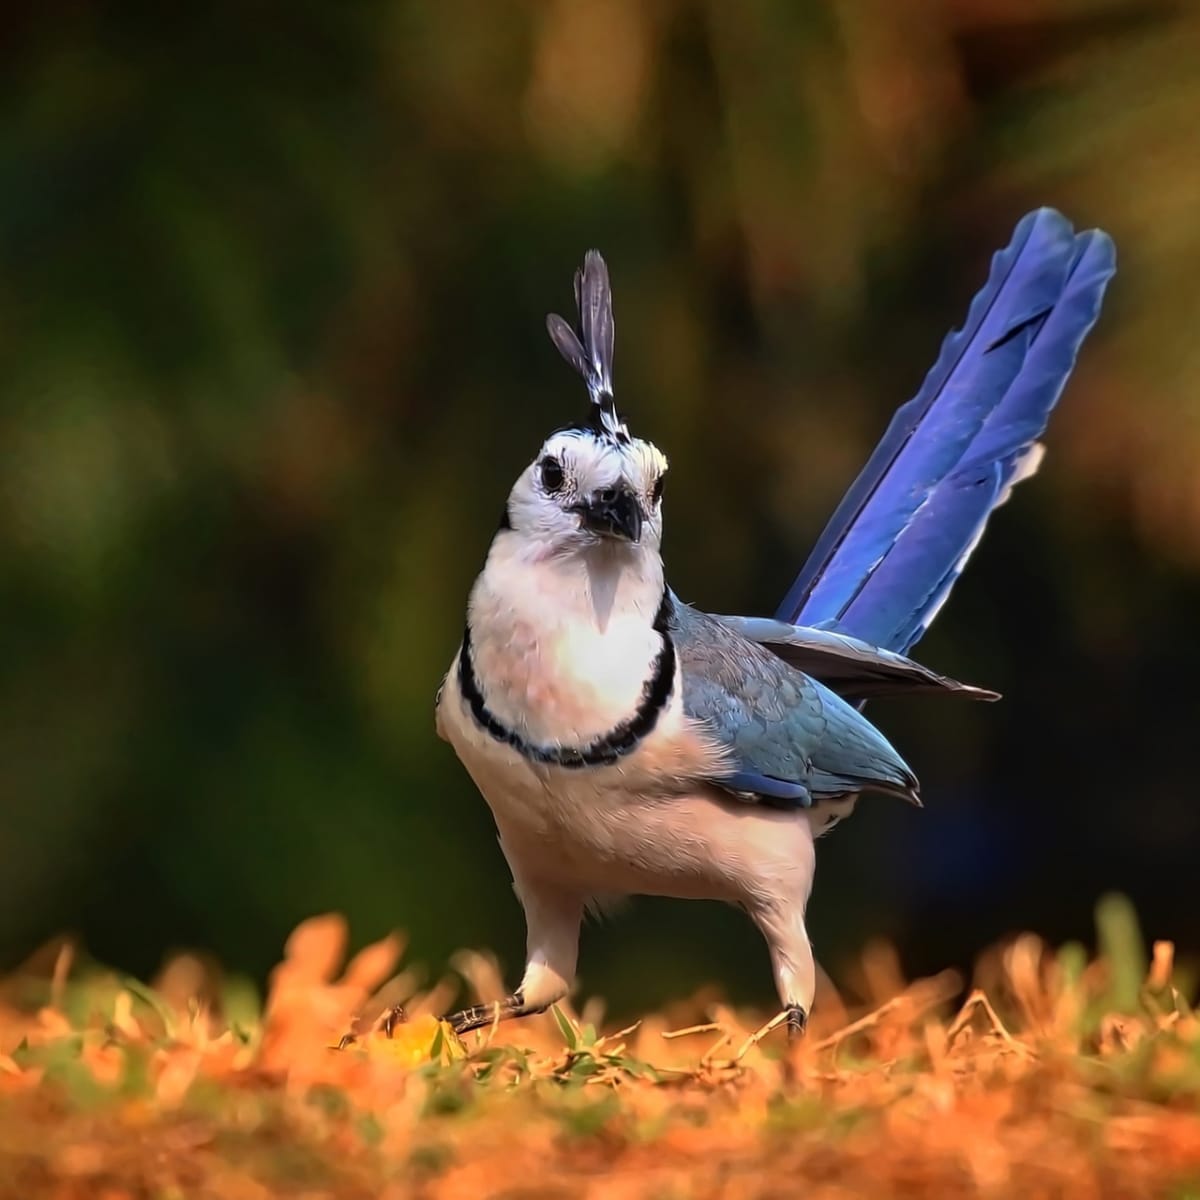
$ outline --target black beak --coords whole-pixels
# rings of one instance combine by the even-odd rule
[[[639,501],[632,492],[624,488],[613,488],[599,491],[587,501],[577,506],[575,510],[580,516],[582,527],[603,536],[616,538],[636,543],[640,540],[643,522],[643,513]]]

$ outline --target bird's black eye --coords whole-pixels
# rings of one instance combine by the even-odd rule
[[[653,502],[656,504],[660,502],[663,494],[666,473],[665,471],[657,477],[653,486],[652,493]]]
[[[562,467],[559,461],[553,457],[548,456],[540,462],[540,470],[542,486],[549,493],[557,492],[564,485],[564,475]]]

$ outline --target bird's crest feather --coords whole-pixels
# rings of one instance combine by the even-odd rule
[[[584,378],[593,407],[592,424],[596,430],[620,441],[629,441],[629,434],[625,422],[617,412],[613,395],[612,371],[615,331],[612,308],[612,297],[607,266],[600,252],[594,249],[587,252],[582,268],[575,272],[574,285],[580,326],[578,332],[561,316],[551,313],[547,318],[547,331],[562,356]]]

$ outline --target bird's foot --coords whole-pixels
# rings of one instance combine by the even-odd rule
[[[457,1035],[488,1026],[505,1015],[502,1004],[494,1004],[487,1005],[476,1005],[449,1015],[444,1018]]]
[[[380,1023],[380,1027],[388,1039],[392,1038],[397,1025],[407,1022],[407,1016],[403,1006],[397,1004],[390,1007],[384,1015]]]
[[[398,1004],[390,1007],[377,1023],[377,1028],[381,1030],[389,1039],[393,1037],[396,1026],[405,1022],[407,1018],[404,1007]],[[343,1050],[359,1041],[359,1035],[353,1032],[348,1032],[338,1041],[337,1050]]]
[[[535,1008],[527,1005],[520,989],[514,994],[500,1001],[491,1004],[477,1005],[447,1016],[443,1019],[449,1023],[456,1034],[461,1035],[467,1032],[489,1026],[499,1021],[515,1018],[544,1011],[544,1008]]]

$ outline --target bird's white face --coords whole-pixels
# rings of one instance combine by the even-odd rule
[[[668,460],[651,442],[629,437],[618,438],[582,427],[559,431],[547,439],[536,458],[517,480],[508,498],[507,517],[514,534],[551,555],[576,553],[601,544],[637,546],[656,554],[661,547],[663,483]]]

